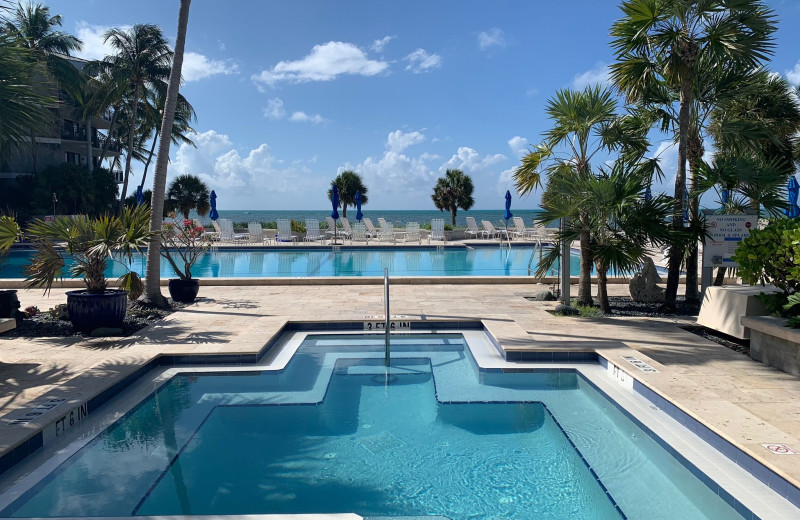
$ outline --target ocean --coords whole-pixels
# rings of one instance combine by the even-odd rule
[[[297,221],[304,221],[308,219],[316,219],[322,221],[331,214],[330,210],[250,210],[218,210],[220,218],[227,218],[237,224],[241,223],[256,222],[266,223],[285,218]],[[369,217],[377,226],[377,219],[381,217],[397,226],[403,226],[408,222],[417,222],[421,224],[429,224],[432,219],[440,218],[444,219],[446,225],[451,223],[451,217],[449,212],[442,212],[435,210],[362,210],[365,217]],[[481,220],[488,220],[497,225],[503,218],[505,211],[501,210],[473,210],[467,211],[459,210],[456,219],[456,227],[466,227],[466,217],[470,216],[475,218],[480,227]],[[512,212],[514,216],[523,218],[527,226],[532,225],[533,218],[539,214],[540,210],[516,210],[512,207]],[[211,220],[208,216],[198,217],[193,211],[192,218],[198,218],[203,225],[210,225]],[[348,218],[351,223],[355,221],[355,208],[348,208]]]

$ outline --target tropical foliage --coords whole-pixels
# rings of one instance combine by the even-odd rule
[[[83,277],[88,293],[103,293],[109,284],[104,273],[110,260],[129,267],[134,253],[142,253],[151,241],[152,236],[148,228],[149,211],[144,206],[133,209],[124,209],[120,215],[107,215],[95,218],[79,217],[59,217],[52,221],[34,220],[24,232],[33,243],[35,254],[26,269],[28,287],[40,287],[49,292],[55,280],[63,278],[67,265],[66,256],[70,257],[72,264],[68,271],[71,277]],[[142,280],[137,273],[130,270],[118,280],[119,287],[128,291],[129,298],[133,300],[141,295],[143,288]]]
[[[205,234],[205,227],[195,224],[191,219],[183,219],[181,223],[173,219],[176,215],[172,214],[172,221],[164,222],[161,234],[161,247],[160,252],[162,257],[167,260],[176,275],[184,281],[192,278],[191,269],[201,253],[209,249],[211,245]],[[181,258],[179,263],[173,255]]]
[[[449,211],[451,214],[451,223],[454,227],[456,223],[457,209],[469,210],[474,204],[474,200],[473,196],[474,186],[470,176],[457,169],[447,169],[444,177],[438,179],[433,191],[432,197],[435,207],[441,211]]]
[[[17,242],[21,234],[20,228],[17,222],[13,217],[6,215],[0,215],[0,257],[6,254],[11,247]]]
[[[187,174],[179,176],[172,181],[166,193],[166,198],[164,203],[164,207],[167,212],[175,211],[181,213],[187,220],[192,209],[196,210],[199,215],[204,216],[210,211],[210,192],[204,182],[197,176]]]
[[[351,206],[355,207],[356,202],[355,199],[357,191],[361,193],[361,202],[363,206],[368,203],[367,189],[360,175],[352,170],[346,170],[341,173],[332,181],[332,185],[337,186],[339,192],[340,206],[342,209],[342,217],[347,217],[347,207]],[[328,190],[328,199],[332,200],[332,188]]]

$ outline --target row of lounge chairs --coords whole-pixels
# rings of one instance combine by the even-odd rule
[[[372,240],[383,242],[421,243],[422,239],[419,222],[409,222],[401,231],[395,230],[393,225],[382,218],[378,218],[379,228],[375,226],[370,218],[364,218],[362,222],[351,225],[346,217],[340,219],[341,227],[337,227],[336,222],[330,217],[326,217],[328,229],[323,232],[320,228],[319,220],[307,218],[304,242],[320,242],[324,244],[326,240],[337,240],[368,243]],[[255,221],[248,224],[248,233],[235,233],[232,221],[228,219],[219,219],[213,223],[215,231],[208,234],[211,239],[223,243],[264,243],[277,242],[296,243],[299,237],[292,233],[290,219],[277,219],[277,232],[274,238],[265,234],[261,224]],[[517,238],[525,240],[550,240],[554,237],[550,229],[537,225],[533,228],[526,228],[522,217],[514,217],[514,228],[496,228],[489,220],[482,220],[483,229],[480,230],[474,217],[467,217],[466,238],[502,239]],[[446,241],[443,219],[432,219],[431,230],[427,241]]]

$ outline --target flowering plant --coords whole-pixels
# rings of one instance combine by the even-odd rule
[[[39,310],[38,306],[33,305],[25,308],[24,312],[28,317],[32,317],[38,315],[40,312],[40,308]]]
[[[174,220],[170,222],[165,222],[162,227],[160,253],[169,263],[176,275],[183,280],[188,280],[192,278],[191,269],[200,254],[207,250],[211,245],[205,233],[205,228],[188,219],[184,219],[180,222]],[[177,262],[173,255],[177,255],[180,259],[182,266]],[[170,215],[174,219],[174,214]]]

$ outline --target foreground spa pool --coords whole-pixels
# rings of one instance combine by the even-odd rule
[[[468,346],[463,334],[411,334],[393,336],[391,367],[384,367],[383,336],[304,334],[293,349],[288,341],[267,365],[226,372],[216,369],[170,369],[159,381],[139,384],[143,399],[95,435],[88,435],[60,451],[63,461],[29,473],[0,495],[0,517],[119,517],[136,516],[351,513],[367,518],[399,517],[466,519],[739,519],[743,517],[720,494],[716,483],[700,480],[699,473],[673,457],[590,381],[580,367],[505,371],[480,369],[471,350],[494,348],[474,330]],[[605,373],[596,363],[585,363],[587,372]],[[755,516],[739,504],[747,519]],[[112,400],[105,408],[123,407]]]

